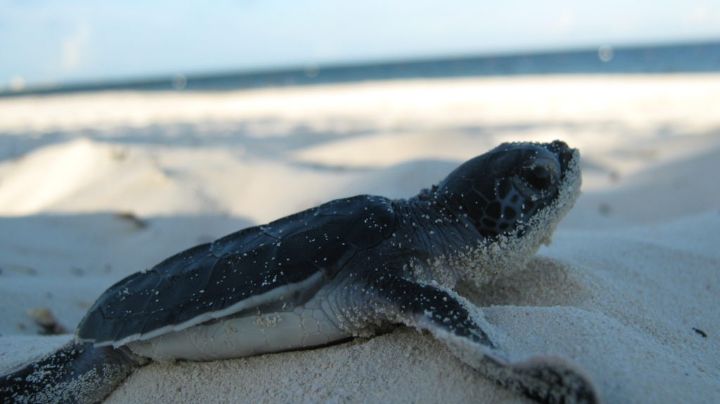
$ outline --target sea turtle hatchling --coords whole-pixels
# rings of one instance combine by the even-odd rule
[[[542,357],[513,363],[497,344],[496,334],[477,307],[454,291],[459,284],[474,289],[522,267],[543,243],[547,243],[558,222],[574,204],[580,189],[579,153],[559,140],[551,143],[506,143],[461,165],[438,184],[409,199],[392,200],[378,196],[363,195],[332,201],[260,226],[251,227],[176,254],[148,270],[132,274],[113,285],[98,298],[78,326],[75,340],[52,354],[0,378],[1,402],[94,402],[102,400],[136,368],[152,360],[215,360],[318,346],[356,336],[368,336],[386,329],[389,324],[401,324],[427,331],[448,346],[457,357],[487,377],[530,398],[544,402],[597,402],[594,390],[587,378],[561,359]]]

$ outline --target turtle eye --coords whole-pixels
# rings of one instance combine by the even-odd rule
[[[537,189],[544,189],[550,186],[552,181],[552,177],[550,171],[547,167],[541,165],[537,165],[533,167],[525,170],[524,175],[523,175],[530,185]]]

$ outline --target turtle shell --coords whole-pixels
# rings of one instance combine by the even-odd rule
[[[77,328],[78,340],[94,342],[97,346],[110,345],[119,346],[134,341],[149,339],[166,333],[180,330],[262,305],[287,302],[294,305],[310,298],[320,286],[337,275],[353,258],[357,253],[379,244],[393,233],[395,225],[395,214],[390,199],[375,196],[362,195],[349,198],[335,200],[264,225],[247,228],[209,243],[196,246],[170,257],[148,270],[133,274],[116,283],[103,293],[89,310]]]

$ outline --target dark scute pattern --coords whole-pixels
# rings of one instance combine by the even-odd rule
[[[377,245],[393,233],[396,219],[390,200],[382,197],[362,195],[350,198],[335,200],[311,209],[280,219],[265,225],[248,228],[222,238],[212,243],[200,245],[168,258],[148,271],[133,274],[113,285],[96,302],[78,327],[79,337],[97,342],[114,341],[139,333],[146,333],[168,325],[180,324],[208,312],[219,311],[252,296],[261,294],[287,284],[300,282],[321,270],[326,279],[331,279],[350,261],[357,252]]]
[[[497,190],[497,196],[502,199],[506,197],[510,191],[511,189],[511,184],[509,180],[508,179],[504,179],[499,181],[499,184]]]

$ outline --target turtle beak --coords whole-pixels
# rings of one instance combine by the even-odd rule
[[[547,149],[556,155],[560,163],[561,174],[564,178],[564,175],[573,160],[578,157],[579,153],[577,149],[571,148],[563,141],[556,140],[546,146]]]

